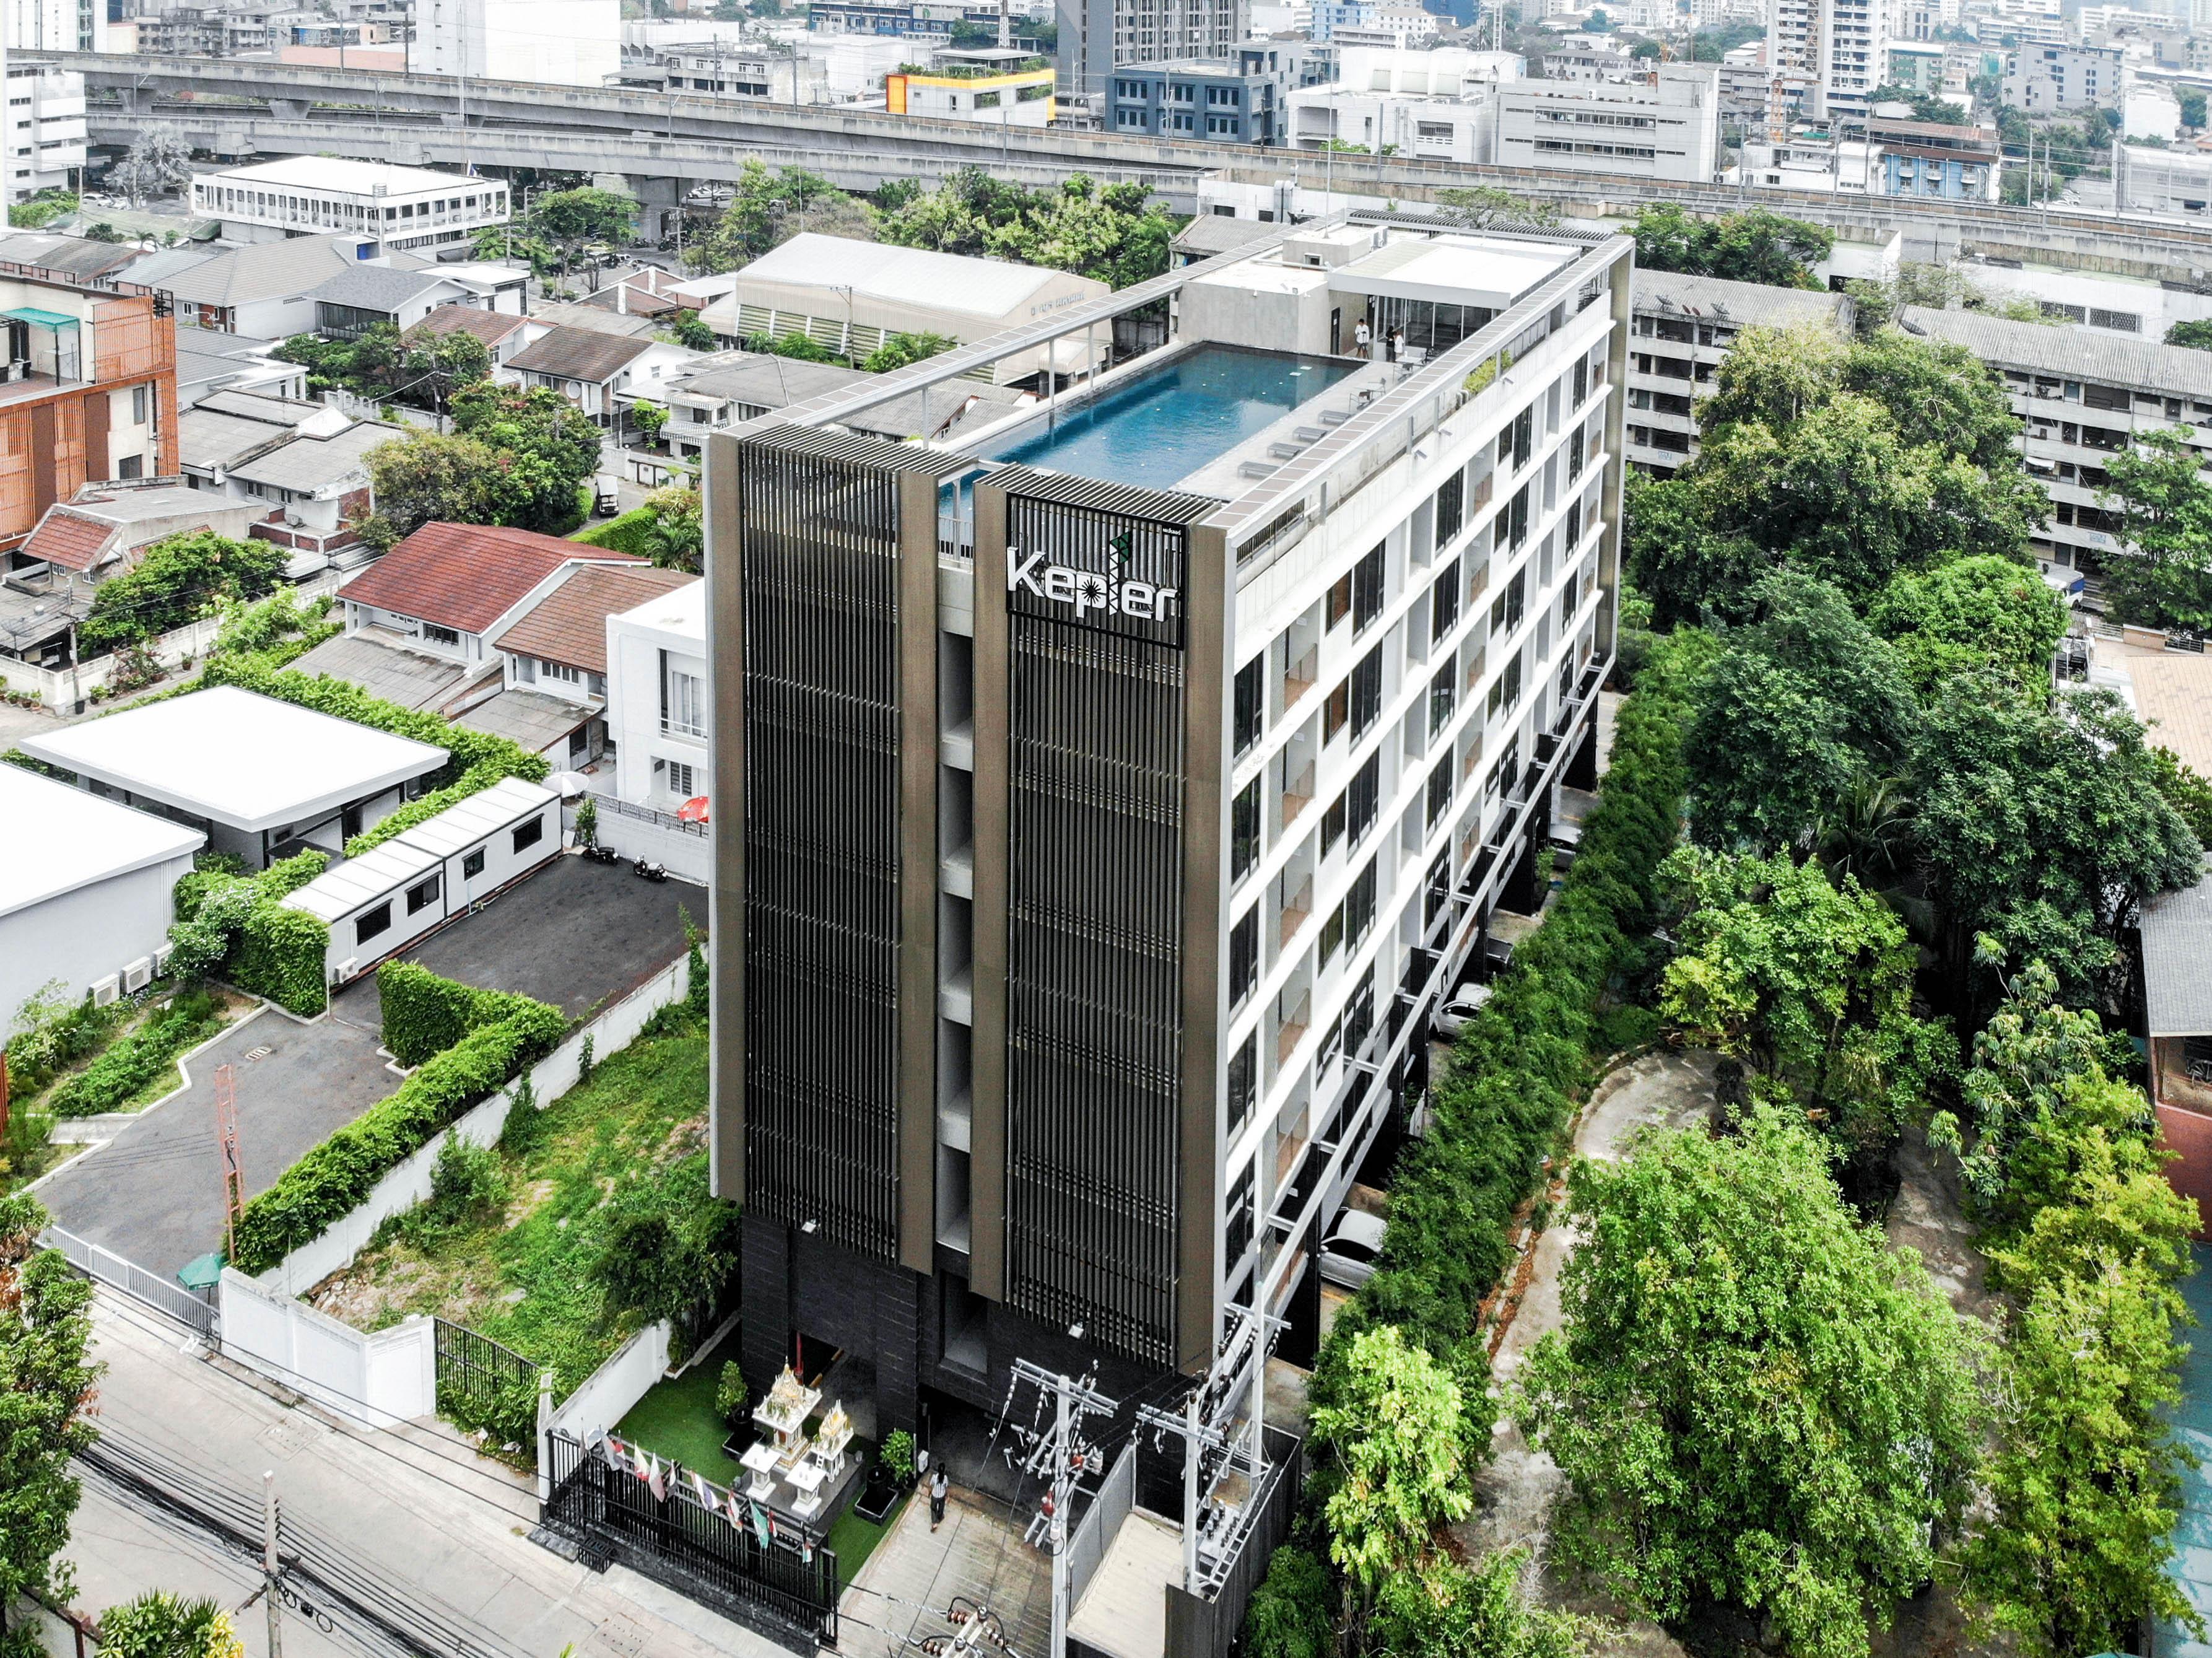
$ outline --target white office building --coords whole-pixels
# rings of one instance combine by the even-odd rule
[[[415,36],[409,47],[410,71],[546,85],[598,87],[618,81],[622,68],[620,0],[418,0],[415,13]]]
[[[106,52],[109,48],[106,0],[0,0],[0,45],[16,52]]]
[[[2160,149],[2117,143],[2112,147],[2114,203],[2119,210],[2202,217],[2212,203],[2212,155],[2189,150]]]
[[[2022,46],[2008,56],[2003,85],[2005,102],[2028,114],[2052,113],[2117,104],[2128,79],[2123,50],[2116,46],[2046,43]]]
[[[1501,85],[1494,94],[1498,114],[1494,159],[1501,165],[1595,173],[1694,185],[1711,184],[1717,173],[1720,157],[1720,87],[1717,65],[1668,63],[1629,80],[1563,82],[1523,81]]]
[[[1887,74],[1888,0],[1773,0],[1768,27],[1766,64],[1771,71],[1801,74],[1809,78],[1802,115],[1816,123],[1864,118],[1872,95]]]
[[[15,51],[0,52],[7,101],[4,204],[14,204],[44,189],[75,190],[80,185],[87,153],[86,106],[82,76]]]
[[[478,228],[506,223],[510,216],[509,186],[505,181],[381,163],[320,156],[287,158],[198,176],[191,185],[193,214],[221,222],[225,239],[240,243],[271,242],[300,237],[341,234],[377,250],[427,250],[469,241]]]

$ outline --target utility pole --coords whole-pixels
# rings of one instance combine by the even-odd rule
[[[264,1593],[266,1599],[269,1658],[282,1658],[281,1609],[281,1587],[277,1542],[278,1511],[273,1469],[264,1473]]]
[[[1139,1423],[1183,1440],[1185,1455],[1182,1529],[1183,1588],[1193,1594],[1204,1594],[1217,1587],[1218,1570],[1237,1557],[1240,1538],[1255,1518],[1267,1467],[1264,1436],[1265,1367],[1270,1337],[1285,1321],[1235,1307],[1236,1324],[1224,1339],[1206,1376],[1193,1388],[1180,1413],[1144,1405],[1138,1411]],[[1249,1480],[1242,1503],[1220,1505],[1225,1521],[1215,1538],[1210,1558],[1201,1558],[1200,1547],[1208,1507],[1233,1463],[1243,1462]],[[1246,1419],[1238,1423],[1240,1406]]]
[[[1119,1403],[1102,1394],[1092,1385],[1096,1372],[1079,1382],[1018,1358],[1014,1366],[1016,1383],[1026,1382],[1054,1400],[1054,1426],[1049,1436],[1032,1430],[1018,1430],[1030,1442],[1023,1468],[1045,1481],[1046,1491],[1024,1540],[1048,1550],[1051,1557],[1051,1658],[1066,1658],[1068,1623],[1072,1613],[1067,1550],[1071,1513],[1079,1479],[1102,1461],[1097,1447],[1083,1435],[1083,1424],[1089,1416],[1112,1418]]]

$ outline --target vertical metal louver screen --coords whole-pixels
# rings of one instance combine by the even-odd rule
[[[1010,839],[1008,917],[1006,1191],[1007,1294],[1017,1309],[1058,1327],[1082,1322],[1090,1339],[1154,1363],[1175,1361],[1181,1078],[1185,683],[1182,616],[1135,617],[1049,601],[1024,590],[1009,597]],[[1112,584],[1127,577],[1179,590],[1187,555],[1181,526],[1015,495],[1008,500],[1007,542]]]
[[[896,1259],[898,1045],[896,981],[899,944],[898,521],[896,473],[837,453],[839,440],[810,436],[787,447],[748,444],[741,461],[744,507],[745,1061],[747,1205],[796,1225],[814,1222],[829,1239],[886,1261]]]

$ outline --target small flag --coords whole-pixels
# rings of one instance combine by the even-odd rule
[[[700,1506],[710,1511],[715,1510],[718,1506],[712,1497],[709,1487],[702,1476],[696,1469],[688,1471]]]
[[[760,1546],[763,1549],[770,1547],[772,1540],[772,1522],[763,1509],[757,1502],[750,1504],[755,1533]]]
[[[651,1473],[647,1462],[645,1452],[637,1448],[629,1448],[632,1462],[631,1473],[641,1482],[650,1483]]]
[[[651,1460],[648,1485],[657,1501],[664,1502],[667,1499],[668,1491],[665,1468],[656,1455]]]
[[[602,1436],[598,1449],[599,1456],[611,1471],[620,1473],[624,1471],[623,1461],[617,1442],[610,1436]]]

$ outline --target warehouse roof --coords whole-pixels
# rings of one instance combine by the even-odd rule
[[[1848,295],[1820,290],[1796,289],[1638,268],[1633,274],[1632,305],[1635,311],[1692,314],[1742,325],[1785,326],[1806,321],[1830,322],[1840,326],[1847,323],[1855,307]]]
[[[0,915],[4,915],[100,882],[195,853],[206,843],[206,836],[197,829],[118,804],[11,764],[0,763]]]
[[[446,762],[447,750],[234,687],[221,686],[133,708],[99,720],[20,739],[19,746],[33,757],[190,814],[251,833],[309,823],[330,811],[422,775]]]
[[[1900,319],[1907,331],[1958,343],[1990,365],[2042,371],[2056,376],[2212,400],[2212,353],[2081,328],[2015,321],[1961,310],[1941,310],[1916,307],[1905,308]]]
[[[459,173],[325,155],[289,157],[202,175],[200,183],[222,182],[308,188],[334,194],[408,196],[446,190],[464,191],[477,187],[481,181]]]
[[[2140,917],[2148,1036],[2212,1035],[2212,878],[2187,889],[2159,894],[2142,902]]]
[[[996,318],[1015,312],[1046,285],[1067,281],[1067,272],[1024,264],[810,233],[800,234],[742,268],[737,291],[741,297],[750,285],[763,282],[850,292],[856,295]]]

